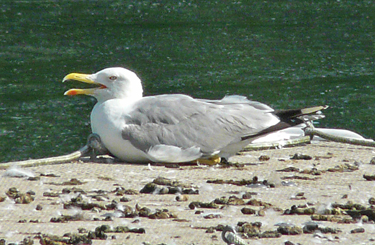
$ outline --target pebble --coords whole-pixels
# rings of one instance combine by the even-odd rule
[[[177,195],[175,199],[177,200],[175,201],[181,202],[188,201],[189,197],[186,195]]]
[[[374,181],[375,179],[375,175],[364,174],[363,177],[364,178],[368,181]]]
[[[293,160],[311,160],[312,158],[311,156],[303,154],[297,153],[295,154],[290,158]]]
[[[361,227],[359,228],[358,228],[351,230],[351,232],[352,234],[357,233],[364,233],[365,231],[365,229]]]
[[[248,208],[244,207],[246,208],[242,208],[241,211],[242,213],[247,215],[251,214],[255,214],[258,212],[254,209]]]
[[[266,161],[270,160],[270,157],[266,155],[261,155],[259,158],[260,161]]]

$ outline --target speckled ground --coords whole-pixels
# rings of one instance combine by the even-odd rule
[[[261,232],[277,230],[276,224],[284,222],[302,227],[305,222],[311,221],[311,215],[282,215],[285,210],[290,209],[292,205],[312,207],[321,213],[335,202],[343,205],[349,201],[370,207],[368,200],[375,195],[374,189],[375,181],[368,181],[363,178],[363,174],[375,174],[375,166],[369,163],[375,155],[375,148],[333,143],[319,143],[310,145],[279,149],[247,152],[231,158],[230,162],[239,164],[230,167],[212,166],[182,166],[175,168],[160,166],[135,165],[119,163],[103,163],[75,162],[66,164],[35,167],[27,168],[39,178],[29,181],[27,177],[19,178],[4,176],[0,177],[0,197],[7,197],[0,204],[0,239],[6,239],[6,244],[20,242],[27,237],[31,237],[35,244],[39,244],[39,234],[51,234],[62,236],[66,233],[77,233],[80,227],[92,232],[97,227],[104,224],[112,227],[125,226],[132,228],[144,228],[146,233],[107,233],[107,240],[91,240],[95,244],[225,244],[221,239],[221,232],[214,229],[212,234],[206,232],[208,228],[220,225],[236,225],[240,222],[262,222]],[[250,244],[284,244],[286,240],[296,244],[329,244],[336,242],[343,244],[375,244],[375,227],[373,222],[366,223],[358,220],[349,224],[345,223],[318,221],[320,227],[339,228],[341,232],[334,234],[324,234],[317,232],[311,234],[283,235],[278,238],[251,238],[245,240]],[[147,207],[153,211],[166,209],[175,216],[165,219],[151,219],[147,217],[113,217],[105,222],[105,214],[113,214],[115,210],[103,210],[99,208],[83,211],[78,208],[64,209],[63,204],[76,197],[79,193],[62,193],[63,188],[81,188],[87,194],[83,195],[86,200],[97,203],[108,204],[116,200],[121,211],[125,206],[136,207]],[[199,190],[199,194],[188,195],[188,201],[176,201],[177,194],[116,194],[115,189],[122,186],[125,190],[132,189],[138,191],[157,177],[163,177],[189,185]],[[255,192],[250,198],[269,203],[273,206],[263,210],[262,216],[242,214],[241,208],[248,207],[258,211],[264,208],[248,205],[221,205],[216,209],[197,208],[190,210],[189,205],[192,201],[209,202],[224,196],[228,197],[233,195],[240,198],[247,192]],[[213,179],[232,180],[252,180],[254,176],[274,184],[274,188],[256,185],[241,186],[229,184],[215,184],[206,182]],[[32,190],[35,194],[35,200],[28,204],[15,204],[14,200],[5,194],[10,187],[15,187],[22,193]],[[80,220],[61,223],[51,223],[51,218],[79,214]],[[297,153],[312,156],[311,160],[294,160],[290,158]],[[79,185],[56,185],[70,180],[75,178],[84,183]],[[359,166],[357,170],[334,171],[337,166]],[[304,170],[307,172],[314,168],[323,172],[318,175],[300,173]],[[276,171],[294,166],[300,172],[282,172]],[[103,190],[103,196],[97,200],[92,197],[99,190]],[[355,228],[364,228],[364,233],[350,233]],[[291,176],[307,177],[307,179],[284,179]],[[55,197],[47,196],[48,192],[57,193]],[[129,202],[120,202],[123,197],[128,198]],[[210,214],[214,214],[210,220],[204,217]],[[258,159],[262,155],[270,158],[264,157],[263,161]],[[4,175],[6,171],[1,169],[0,175]],[[298,198],[294,198],[298,193],[303,193]],[[36,210],[38,204],[42,209]],[[39,176],[43,174],[53,176]]]

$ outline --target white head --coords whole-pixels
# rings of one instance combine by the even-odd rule
[[[98,101],[98,102],[102,102],[110,99],[119,98],[117,99],[136,100],[142,98],[143,92],[141,81],[135,73],[131,71],[121,67],[113,67],[104,69],[96,73],[92,74],[71,73],[64,77],[63,82],[67,80],[73,80],[80,81],[86,83],[92,84],[99,85],[99,87],[87,89],[71,89],[65,92],[64,95],[75,95],[82,94],[94,96]]]

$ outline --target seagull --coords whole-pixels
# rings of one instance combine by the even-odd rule
[[[256,101],[252,101],[243,96],[236,95],[226,96],[220,100],[197,99],[184,94],[168,94],[143,97],[143,90],[141,81],[135,73],[125,68],[119,67],[110,67],[93,74],[71,73],[64,77],[63,81],[72,80],[95,85],[95,88],[81,89],[71,89],[65,92],[64,96],[89,95],[95,97],[97,101],[90,115],[92,132],[100,137],[100,141],[112,155],[126,162],[133,163],[148,163],[152,162],[167,163],[181,163],[204,159],[216,161],[221,158],[228,159],[254,140],[270,133],[300,124],[304,122],[303,116],[314,114],[327,107],[323,106],[316,106],[302,109],[284,110],[274,110],[267,105]]]

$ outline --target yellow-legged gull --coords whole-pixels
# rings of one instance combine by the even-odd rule
[[[276,111],[262,103],[248,100],[245,96],[227,96],[220,100],[213,100],[195,99],[187,95],[177,94],[150,96],[143,97],[143,91],[141,81],[135,73],[127,69],[119,67],[105,69],[93,74],[70,73],[62,81],[74,80],[97,85],[99,87],[87,89],[71,89],[65,92],[65,95],[76,95],[83,94],[93,96],[98,100],[91,113],[91,122],[92,132],[98,134],[105,147],[115,156],[127,162],[142,163],[155,162],[172,163],[187,162],[202,158],[210,158],[216,156],[227,158],[235,154],[254,139],[272,132],[302,123],[300,116],[312,114],[326,107],[319,106],[302,109]]]

